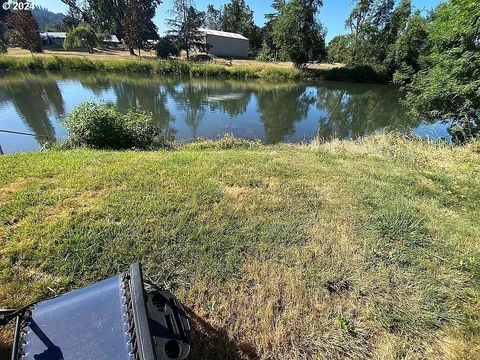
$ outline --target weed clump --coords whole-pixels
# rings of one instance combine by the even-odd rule
[[[241,149],[248,149],[255,148],[261,146],[260,141],[253,141],[234,137],[232,134],[224,134],[222,138],[214,140],[202,140],[185,145],[184,147],[191,150],[218,150]]]

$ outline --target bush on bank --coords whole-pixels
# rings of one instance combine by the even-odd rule
[[[93,102],[87,102],[76,107],[67,117],[65,124],[68,134],[66,142],[67,146],[72,147],[89,147],[99,149],[113,149],[117,150],[124,149],[150,149],[162,145],[160,138],[160,130],[149,113],[135,109],[130,110],[126,113],[120,113],[113,107],[103,102],[98,104]]]

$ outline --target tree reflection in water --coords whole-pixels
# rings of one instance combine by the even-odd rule
[[[0,105],[11,102],[22,121],[36,136],[37,142],[52,141],[56,141],[55,131],[50,118],[51,115],[57,118],[63,116],[65,112],[62,94],[56,81],[47,77],[43,77],[35,75],[21,77],[15,81],[9,81],[5,83],[0,83]]]
[[[400,104],[400,94],[398,88],[392,86],[351,84],[330,82],[326,82],[317,87],[317,99],[316,106],[327,113],[320,117],[317,135],[323,139],[342,138],[340,139],[355,138],[366,135],[383,128],[394,129],[402,129],[415,128],[420,124],[420,120],[416,120],[408,116],[407,109]]]
[[[182,133],[180,140],[202,137],[213,137],[221,135],[222,128],[243,128],[248,132],[248,136],[262,139],[267,143],[277,143],[282,141],[310,139],[317,135],[323,139],[359,137],[383,128],[399,129],[416,128],[421,121],[408,116],[405,108],[399,104],[400,92],[396,87],[388,86],[326,82],[307,83],[301,82],[271,82],[255,80],[246,81],[202,78],[189,78],[79,72],[71,74],[22,74],[14,73],[0,75],[0,103],[12,103],[20,120],[34,132],[39,140],[44,135],[51,139],[56,139],[52,120],[57,122],[65,113],[64,99],[68,100],[69,108],[86,100],[107,99],[122,111],[135,107],[151,112],[161,129],[171,134],[183,126],[190,130],[190,134]]]

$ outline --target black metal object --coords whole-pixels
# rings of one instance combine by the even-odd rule
[[[131,264],[128,274],[118,275],[89,286],[55,298],[32,305],[18,311],[10,311],[5,318],[16,316],[16,328],[12,356],[12,360],[89,360],[93,359],[116,360],[157,360],[170,359],[181,360],[186,358],[190,349],[190,329],[185,311],[173,294],[165,290],[156,289],[146,292],[144,285],[140,264]]]

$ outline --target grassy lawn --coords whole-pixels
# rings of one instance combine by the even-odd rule
[[[193,359],[330,359],[334,358],[415,359],[477,359],[480,352],[480,147],[478,143],[463,147],[433,144],[386,135],[376,135],[362,141],[341,141],[325,144],[264,146],[230,140],[185,145],[176,149],[155,152],[57,151],[0,156],[0,305],[15,307],[83,286],[127,269],[129,263],[140,259],[149,278],[172,289],[189,309],[194,327]],[[6,352],[11,334],[4,332],[0,342]]]
[[[135,57],[130,55],[129,51],[121,50],[103,49],[96,50],[92,55],[86,51],[55,49],[45,49],[42,53],[33,55],[35,56],[46,57],[58,56],[67,57],[86,57],[93,60],[135,59]],[[248,60],[236,59],[232,60],[220,58],[215,58],[214,61],[219,64],[224,65],[230,65],[234,67],[241,67],[246,66],[261,67],[266,66],[288,68],[293,68],[293,62],[283,62],[269,63],[252,60]],[[28,50],[17,48],[9,48],[8,53],[4,56],[11,57],[31,57],[32,55]],[[344,66],[343,64],[309,64],[308,67],[313,69],[328,70],[335,68],[340,68]],[[149,51],[142,51],[141,56],[147,58],[156,58],[156,53],[154,49]]]
[[[34,56],[45,57],[59,56],[66,57],[87,57],[93,59],[98,59],[102,60],[111,59],[126,59],[133,58],[128,51],[122,50],[113,50],[109,49],[101,50],[95,50],[93,54],[90,54],[87,50],[83,51],[77,50],[65,50],[61,48],[45,48],[42,53],[35,53]],[[18,48],[8,48],[8,52],[3,56],[14,57],[31,57],[32,55],[29,50]],[[146,52],[142,50],[142,57],[156,57],[156,54],[154,50]]]

